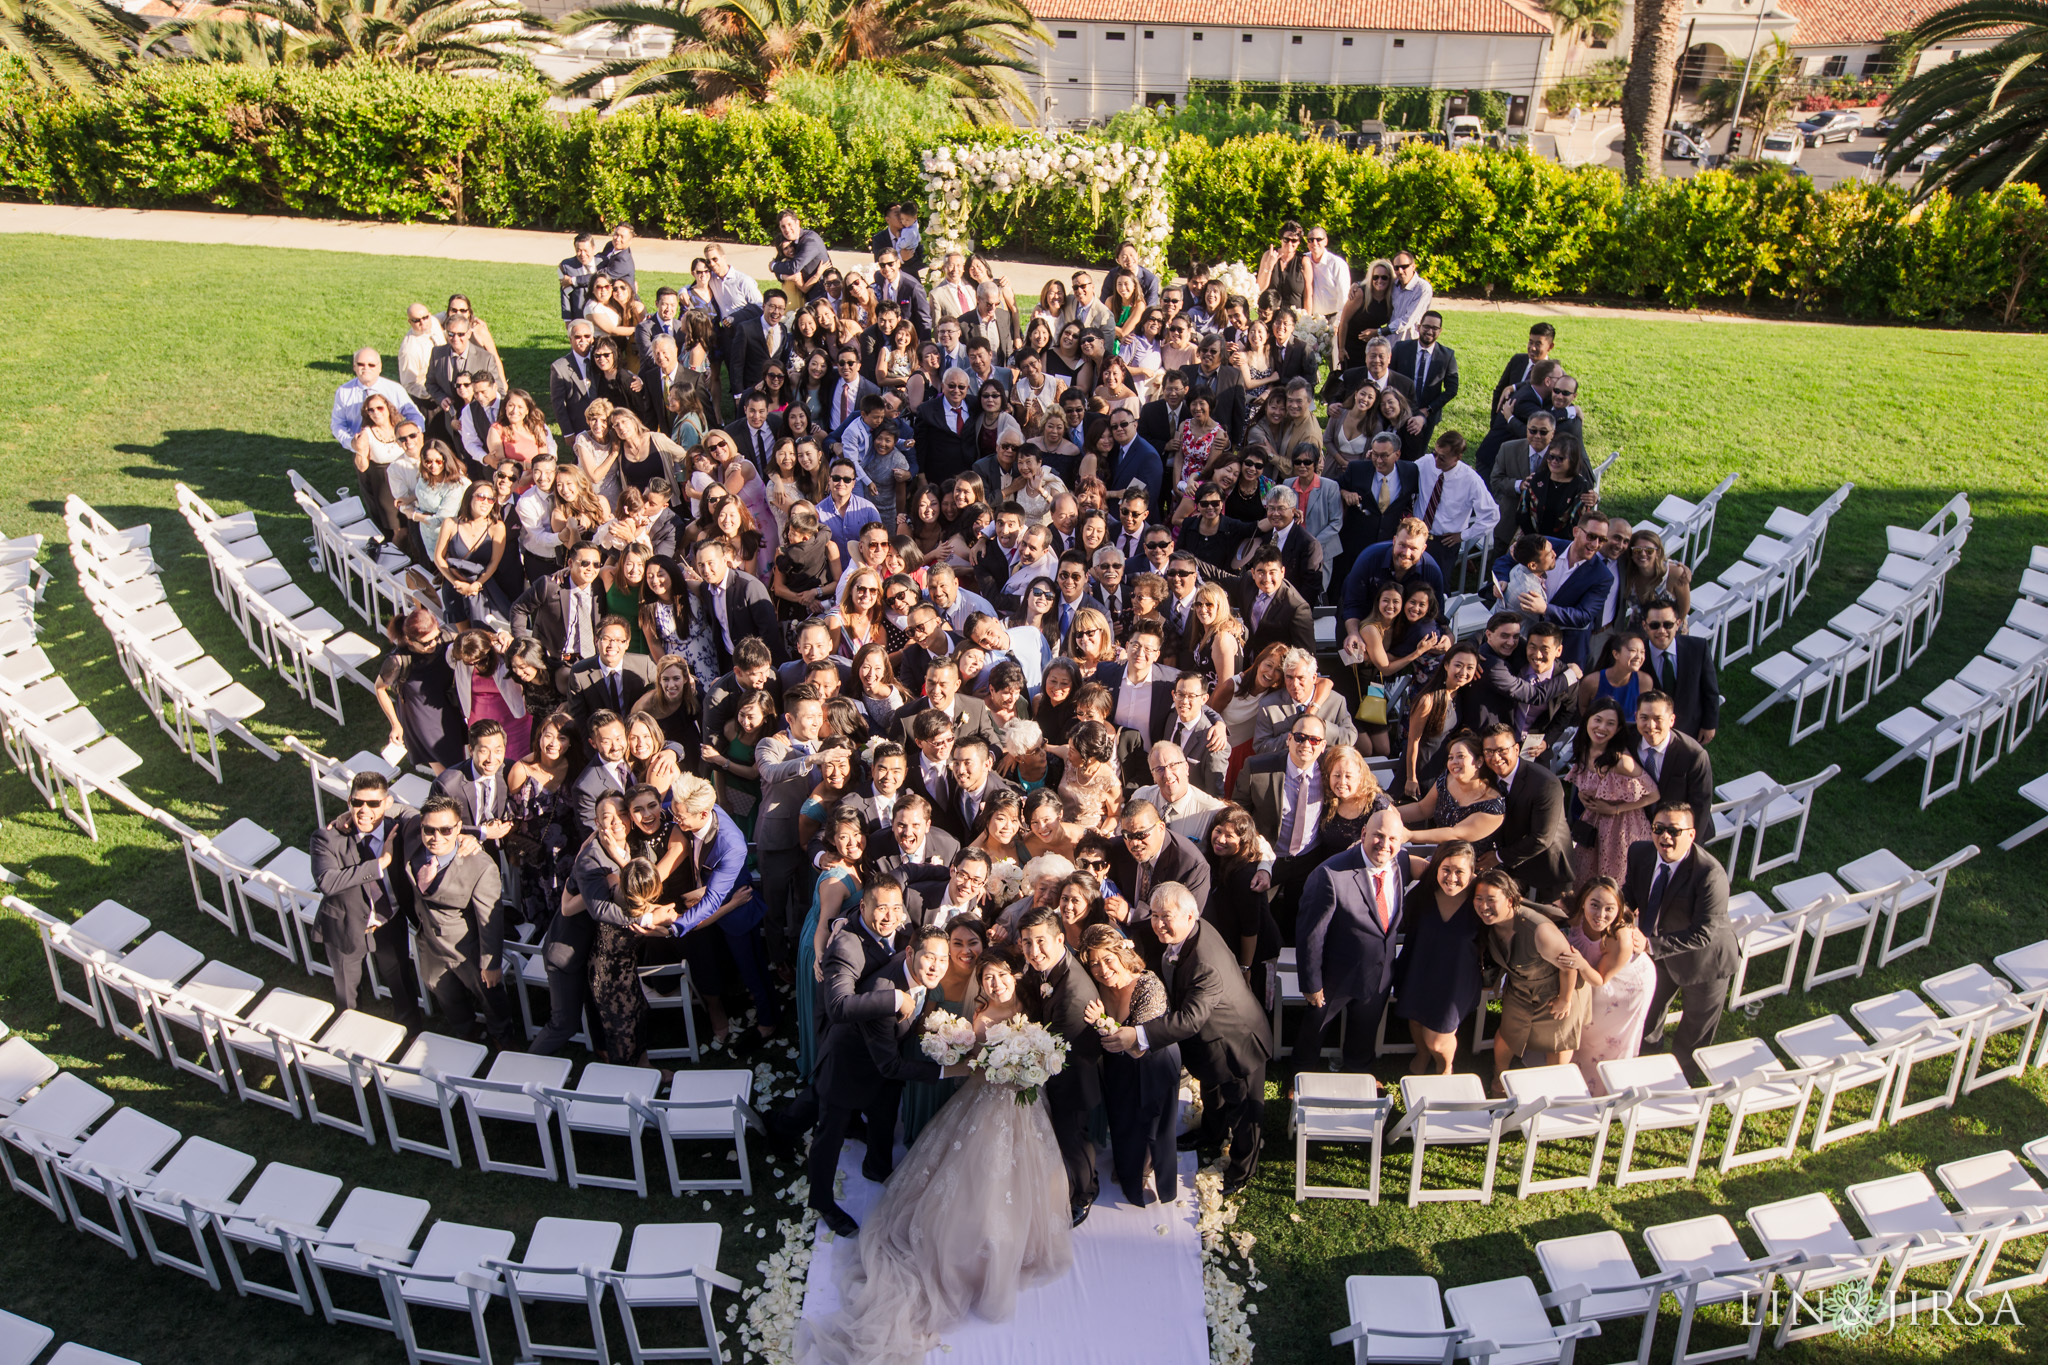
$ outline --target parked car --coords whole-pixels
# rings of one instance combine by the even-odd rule
[[[1889,156],[1882,150],[1873,157],[1873,167],[1886,174],[1909,173],[1920,173],[1949,149],[1946,141],[1937,141],[1922,148],[1911,156],[1902,158],[1896,153]]]
[[[1796,128],[1787,127],[1774,130],[1766,134],[1757,153],[1757,159],[1793,166],[1798,164],[1802,148],[1802,138]]]
[[[1484,136],[1483,124],[1476,115],[1453,115],[1446,118],[1444,129],[1447,145],[1454,149],[1462,147],[1480,145]]]
[[[1813,113],[1796,125],[1798,132],[1804,136],[1806,146],[1812,147],[1833,141],[1852,142],[1859,136],[1863,123],[1861,114],[1852,110],[1826,110]]]
[[[1666,159],[1687,161],[1700,166],[1711,153],[1704,140],[1674,126],[1665,130],[1663,155]]]

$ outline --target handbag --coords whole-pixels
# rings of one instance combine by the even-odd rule
[[[1361,723],[1376,726],[1388,725],[1389,712],[1386,687],[1379,681],[1364,683],[1358,665],[1354,664],[1352,668],[1355,682],[1359,682],[1359,700],[1354,711],[1354,719]]]

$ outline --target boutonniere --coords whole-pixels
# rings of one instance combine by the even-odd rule
[[[1039,992],[1042,998],[1048,998],[1053,992],[1054,988],[1050,982],[1042,982],[1039,987]]]

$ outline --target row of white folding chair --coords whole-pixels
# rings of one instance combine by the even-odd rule
[[[1636,524],[1635,530],[1651,530],[1662,535],[1668,559],[1696,569],[1708,558],[1719,504],[1740,476],[1730,472],[1700,501],[1693,502],[1675,494],[1667,494],[1652,512],[1650,518]]]
[[[570,1090],[570,1060],[501,1052],[486,1076],[475,1075],[486,1055],[482,1046],[422,1033],[395,1062],[405,1030],[388,1021],[280,987],[257,999],[265,983],[159,932],[131,951],[122,951],[148,931],[148,920],[109,901],[70,926],[15,897],[5,903],[36,922],[57,996],[161,1059],[211,1080],[225,1092],[376,1141],[368,1095],[376,1088],[392,1148],[426,1152],[460,1164],[452,1120],[456,1100],[464,1100],[480,1165],[486,1170],[558,1178],[551,1126],[559,1118],[568,1183],[648,1191],[641,1137],[651,1124],[662,1143],[673,1194],[693,1189],[753,1189],[745,1130],[763,1128],[751,1104],[752,1074],[744,1069],[676,1072],[666,1098],[658,1094],[660,1071],[592,1063]],[[678,1142],[732,1141],[737,1176],[712,1180],[685,1180],[676,1155]],[[490,1154],[485,1118],[533,1126],[542,1154],[541,1166],[495,1161]],[[624,1138],[635,1172],[631,1180],[591,1174],[577,1164],[575,1136]],[[445,1142],[438,1146],[400,1135],[393,1100],[430,1106],[441,1116]],[[356,1116],[320,1108],[318,1081],[344,1086]],[[73,995],[61,978],[60,957],[75,962],[86,971],[86,993]],[[266,1064],[278,1078],[274,1094],[251,1074]],[[175,1029],[196,1035],[197,1054],[181,1051]],[[137,1024],[123,1020],[116,996],[137,1007]]]
[[[1783,625],[1805,597],[1821,557],[1830,520],[1854,486],[1846,483],[1811,513],[1803,514],[1780,506],[1766,522],[1767,533],[1754,537],[1738,562],[1723,570],[1716,580],[1696,583],[1691,593],[1695,618],[1688,624],[1689,633],[1713,635],[1718,663],[1723,666],[1748,654]],[[1734,631],[1738,622],[1744,625],[1743,644],[1736,649]]]
[[[1979,853],[1973,844],[1922,870],[1883,847],[1840,867],[1835,874],[1817,873],[1780,884],[1769,891],[1780,907],[1775,912],[1759,893],[1745,891],[1731,896],[1727,911],[1740,953],[1728,1007],[1754,1010],[1762,1001],[1791,991],[1800,964],[1802,945],[1808,944],[1805,989],[1850,976],[1860,977],[1868,967],[1872,941],[1878,941],[1879,968],[1932,942],[1949,873]],[[1853,961],[1823,970],[1822,957],[1828,939],[1854,935],[1858,946]],[[1750,980],[1755,964],[1781,951],[1784,955],[1781,971],[1759,985]],[[1900,920],[1906,912],[1924,907],[1925,917],[1918,932],[1902,942],[1898,937]],[[1878,924],[1885,926],[1881,941],[1875,936]]]
[[[481,1363],[492,1359],[483,1312],[492,1296],[511,1297],[521,1359],[561,1352],[533,1343],[525,1318],[525,1303],[564,1298],[561,1276],[578,1280],[570,1299],[588,1302],[596,1344],[591,1359],[606,1360],[601,1309],[605,1293],[616,1290],[632,1360],[673,1357],[644,1348],[632,1314],[653,1307],[695,1307],[707,1348],[684,1353],[721,1360],[710,1289],[740,1290],[738,1282],[715,1271],[722,1229],[717,1224],[645,1225],[636,1230],[625,1270],[611,1270],[623,1231],[618,1225],[543,1218],[522,1261],[509,1261],[514,1234],[438,1221],[416,1252],[412,1246],[430,1210],[427,1201],[358,1186],[328,1220],[344,1182],[334,1176],[274,1161],[237,1197],[255,1159],[200,1137],[190,1139],[131,1108],[116,1109],[104,1092],[63,1073],[0,1127],[0,1159],[13,1186],[66,1222],[121,1247],[133,1260],[146,1248],[152,1263],[186,1271],[222,1288],[207,1234],[211,1230],[237,1292],[297,1304],[303,1312],[391,1331],[403,1341],[411,1361],[441,1358],[420,1348],[409,1315],[413,1307],[456,1307],[470,1314]],[[382,1315],[338,1306],[328,1280],[336,1275],[376,1280],[386,1305]],[[282,1258],[290,1285],[257,1280],[243,1261],[253,1251],[274,1251]],[[192,1260],[163,1249],[150,1218],[181,1222],[192,1242]],[[105,1199],[106,1223],[80,1205],[81,1195]],[[30,1159],[33,1182],[16,1170],[9,1148]]]
[[[1960,549],[1950,549],[1939,560],[1923,561],[1894,554],[1887,557],[1876,581],[1821,629],[1752,667],[1752,674],[1773,690],[1741,719],[1748,725],[1782,700],[1792,702],[1791,743],[1795,744],[1826,726],[1831,715],[1841,722],[1865,707],[1875,695],[1900,679],[1930,643],[1944,603],[1947,575],[1960,561]]]
[[[400,805],[417,809],[431,793],[431,784],[418,773],[403,773],[382,755],[368,751],[358,751],[346,759],[334,759],[318,753],[296,737],[287,737],[284,746],[307,763],[312,784],[317,823],[325,824],[324,803],[328,797],[345,803],[353,777],[360,772],[375,772],[385,777],[390,784],[393,797]]]
[[[0,1365],[33,1365],[57,1335],[52,1328],[0,1309]],[[73,1342],[62,1345],[44,1365],[137,1365],[131,1358],[118,1356]]]
[[[1923,698],[1921,707],[1908,706],[1877,724],[1878,733],[1898,747],[1895,753],[1865,776],[1866,782],[1875,782],[1897,767],[1917,759],[1923,764],[1920,808],[1959,788],[1965,780],[1974,782],[2028,738],[2048,701],[2048,609],[2025,601],[2015,603],[2006,626],[1988,649]]]
[[[274,558],[246,513],[223,519],[181,483],[174,487],[181,507],[208,557],[217,597],[236,621],[251,649],[313,707],[343,722],[340,683],[344,678],[374,693],[374,680],[362,670],[382,655],[377,644],[344,629],[341,622],[318,606],[293,582],[289,570]]]
[[[1972,1299],[2048,1284],[2048,1191],[2043,1190],[2012,1151],[2001,1150],[1942,1164],[1935,1169],[1936,1177],[1965,1212],[1965,1218],[1990,1225],[1993,1235],[1965,1289],[1965,1298]],[[2043,1236],[2042,1251],[2031,1269],[1999,1275],[2001,1254],[2008,1243]],[[2037,1169],[2048,1173],[2048,1136],[2029,1141],[2021,1150]]]
[[[315,553],[314,565],[325,571],[354,610],[380,631],[386,620],[419,604],[438,611],[434,595],[406,581],[409,563],[401,552],[387,545],[372,546],[379,536],[359,497],[342,491],[337,500],[329,501],[293,469],[287,471],[295,499],[311,520]]]
[[[1775,868],[1797,862],[1803,854],[1803,843],[1819,789],[1840,772],[1839,765],[1831,765],[1811,777],[1783,785],[1761,770],[1716,785],[1708,848],[1727,841],[1728,847],[1723,863],[1732,876],[1739,873],[1744,837],[1751,838],[1751,866],[1748,875],[1752,881]],[[1796,826],[1791,850],[1766,860],[1763,855],[1770,830],[1788,825]]]
[[[20,622],[0,628],[17,647],[7,652],[8,677],[0,679],[0,742],[18,769],[27,775],[50,808],[58,809],[96,841],[97,828],[90,797],[100,791],[142,814],[154,809],[122,780],[144,760],[103,726],[51,666]]]
[[[1966,492],[1959,492],[1916,530],[1888,524],[1886,531],[1888,552],[1931,561],[1950,549],[1959,548],[1967,540],[1973,525],[1972,507]]]
[[[1469,1358],[1485,1365],[1498,1356],[1519,1365],[1572,1365],[1579,1340],[1600,1334],[1598,1322],[1573,1320],[1588,1290],[1580,1285],[1542,1296],[1526,1275],[1441,1290],[1434,1276],[1348,1276],[1346,1287],[1350,1325],[1330,1335],[1331,1346],[1351,1345],[1357,1365],[1369,1362],[1443,1362]],[[1555,1307],[1565,1316],[1563,1324],[1553,1324],[1548,1313]]]

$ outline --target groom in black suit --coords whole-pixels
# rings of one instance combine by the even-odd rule
[[[1016,931],[1018,944],[1029,968],[1017,986],[1026,1017],[1066,1040],[1069,1049],[1064,1069],[1045,1086],[1050,1118],[1068,1176],[1073,1225],[1079,1226],[1088,1216],[1099,1191],[1097,1152],[1088,1128],[1091,1111],[1101,1102],[1100,1061],[1103,1049],[1101,1037],[1087,1019],[1088,1007],[1100,999],[1093,979],[1066,947],[1059,914],[1049,907],[1033,907],[1020,916]]]
[[[943,1070],[922,1052],[919,1039],[924,1018],[937,1003],[936,990],[948,963],[948,939],[943,929],[917,930],[904,954],[892,959],[875,977],[872,996],[885,989],[898,1003],[894,1011],[840,1024],[826,1035],[821,1048],[817,1085],[821,1114],[808,1158],[809,1202],[824,1223],[840,1236],[855,1236],[859,1227],[833,1197],[835,1175],[847,1129],[856,1113],[865,1115],[867,1154],[861,1174],[879,1183],[891,1175],[897,1115],[906,1081],[938,1081]]]
[[[1213,926],[1203,922],[1196,898],[1178,883],[1165,883],[1152,890],[1152,914],[1133,941],[1167,989],[1169,1012],[1142,1025],[1126,1026],[1102,1040],[1105,1050],[1123,1052],[1180,1044],[1185,1065],[1205,1087],[1205,1124],[1229,1136],[1230,1155],[1224,1170],[1224,1193],[1240,1191],[1256,1172],[1260,1149],[1265,1069],[1274,1047],[1267,1016],[1244,980],[1233,949]]]

